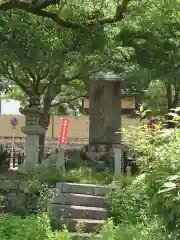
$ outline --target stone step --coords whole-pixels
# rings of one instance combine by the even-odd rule
[[[79,225],[81,226],[84,233],[95,233],[99,232],[102,228],[105,222],[105,220],[98,220],[82,219],[76,219],[70,218],[72,219],[64,219],[64,223],[66,224],[67,228],[69,231],[70,232],[77,232],[78,226]]]
[[[56,188],[61,190],[62,193],[73,193],[82,194],[98,196],[105,196],[110,192],[111,188],[110,186],[103,186],[99,185],[85,184],[67,183],[57,183],[56,186]]]
[[[99,240],[101,236],[102,235],[98,234],[94,236],[93,234],[89,233],[71,233],[72,239],[75,240],[91,240],[93,235],[93,239],[95,239]]]
[[[51,208],[51,212],[54,217],[55,215],[55,218],[60,219],[61,217],[66,218],[72,218],[81,219],[85,218],[86,219],[103,220],[107,218],[107,210],[103,208],[94,207],[80,206],[70,205],[66,205],[52,204]]]
[[[72,205],[82,206],[93,207],[107,208],[107,205],[106,198],[101,196],[85,195],[81,194],[69,193],[59,193],[58,195],[57,193],[52,201],[52,204]]]

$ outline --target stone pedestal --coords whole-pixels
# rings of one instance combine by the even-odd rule
[[[61,167],[64,173],[65,171],[65,150],[62,148],[60,148],[57,154],[57,156],[56,167],[60,169]]]
[[[114,175],[115,179],[119,179],[121,175],[122,171],[122,153],[121,148],[114,148]]]
[[[66,170],[65,167],[65,150],[63,148],[59,148],[61,149],[58,149],[58,151],[53,153],[46,159],[44,161],[41,165],[43,167],[47,168],[49,167],[53,167],[57,169],[55,170],[57,170],[63,175],[64,175]]]
[[[22,132],[26,134],[27,135],[26,140],[26,145],[25,160],[25,164],[30,165],[34,165],[34,166],[39,163],[39,138],[41,134],[44,134],[45,130],[40,126],[33,126],[29,125],[29,126],[22,127]]]

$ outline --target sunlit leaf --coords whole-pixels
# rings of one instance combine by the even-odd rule
[[[168,179],[169,181],[173,181],[179,179],[180,179],[180,175],[175,175],[168,177]]]
[[[140,109],[140,112],[143,112],[144,109],[145,108],[141,105],[139,109]]]
[[[164,183],[162,187],[165,188],[175,188],[176,186],[176,184],[172,182],[168,182]]]
[[[179,118],[179,115],[176,113],[168,113],[167,115],[171,116],[177,119]]]

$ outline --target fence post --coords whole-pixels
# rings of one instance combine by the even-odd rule
[[[8,153],[7,155],[6,164],[6,168],[7,170],[10,169],[11,163],[11,153]]]
[[[121,166],[122,162],[121,149],[122,148],[114,148],[114,162],[115,160],[114,166],[114,170],[115,178],[118,179],[119,179],[120,175],[121,177],[122,171],[122,164]]]
[[[22,153],[22,157],[21,164],[23,164],[24,163],[24,159],[25,157],[24,153]]]
[[[21,165],[21,161],[22,163],[21,158],[21,153],[19,151],[18,156],[18,161],[17,162],[18,166]]]
[[[16,164],[16,158],[15,149],[13,149],[13,154],[12,152],[13,156],[13,168],[15,168]]]

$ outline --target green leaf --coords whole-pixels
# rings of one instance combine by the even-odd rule
[[[180,177],[180,175],[175,175],[168,177],[169,182],[170,181],[173,181],[179,179]]]
[[[167,115],[171,116],[175,118],[180,118],[178,114],[176,113],[168,113]]]
[[[164,188],[166,189],[159,190],[157,194],[159,194],[163,193],[168,192],[174,189],[175,188]]]
[[[176,186],[176,184],[172,182],[168,182],[164,183],[162,187],[165,188],[175,188]]]
[[[140,112],[143,112],[144,108],[143,106],[140,106]]]
[[[170,109],[170,111],[180,112],[178,111],[180,111],[180,107],[178,107],[176,108]]]

